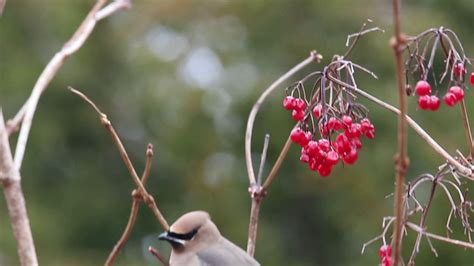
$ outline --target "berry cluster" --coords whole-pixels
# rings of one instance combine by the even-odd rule
[[[384,245],[380,247],[379,251],[379,255],[381,259],[381,262],[382,266],[391,266],[393,265],[391,257],[392,253],[392,247],[389,245]]]
[[[439,99],[436,95],[430,95],[432,90],[430,85],[427,81],[423,80],[421,80],[417,82],[415,89],[415,93],[419,96],[418,101],[418,106],[423,110],[430,110],[435,111],[440,107],[440,103],[441,103]]]
[[[322,118],[322,106],[319,104],[313,108],[313,117],[319,120],[319,130],[322,138],[317,139],[317,137],[309,131],[304,131],[301,127],[297,127],[292,130],[290,137],[293,142],[298,144],[302,147],[300,159],[303,163],[307,163],[309,167],[312,171],[316,171],[323,177],[328,176],[331,172],[333,167],[338,163],[340,159],[346,164],[351,165],[355,163],[358,157],[358,153],[362,146],[360,139],[362,135],[369,139],[375,138],[375,128],[368,118],[364,118],[358,123],[353,121],[352,117],[348,115],[344,115],[340,118],[333,116],[327,120]],[[331,142],[330,139],[331,133],[335,133],[339,131],[340,133],[336,136],[335,141]]]
[[[429,83],[425,80],[421,80],[417,82],[415,89],[415,93],[419,96],[418,101],[418,105],[420,109],[425,110],[430,110],[435,111],[439,109],[441,103],[439,98],[435,95],[431,95],[431,87]],[[462,87],[454,85],[449,88],[448,91],[443,98],[446,105],[451,107],[464,99],[464,90]],[[474,84],[474,72],[471,76],[472,83]]]
[[[304,119],[306,106],[306,102],[300,98],[296,98],[292,96],[288,96],[284,98],[283,104],[284,108],[288,110],[292,110],[292,118],[296,121],[300,121]]]

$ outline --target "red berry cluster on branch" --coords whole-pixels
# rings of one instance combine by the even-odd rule
[[[284,98],[283,104],[284,108],[292,111],[292,118],[296,121],[300,121],[304,119],[306,106],[306,102],[300,98],[296,98],[292,96],[288,96]]]
[[[384,245],[380,247],[379,251],[379,255],[381,259],[381,265],[384,266],[391,266],[393,265],[391,257],[392,253],[392,247],[389,245]]]
[[[439,109],[441,102],[437,95],[431,95],[431,85],[427,82],[428,76],[433,77],[433,81],[439,89],[447,77],[447,91],[443,97],[443,101],[447,106],[451,107],[462,101],[467,87],[465,84],[465,77],[467,73],[466,65],[470,65],[470,59],[465,55],[464,50],[456,35],[452,30],[441,27],[438,29],[430,29],[416,36],[409,38],[408,44],[405,48],[408,54],[406,61],[406,78],[408,84],[409,74],[413,74],[413,79],[418,80],[415,87],[415,92],[418,97],[418,107],[423,110],[430,110],[435,111]],[[439,81],[434,68],[437,48],[442,51],[444,65],[444,69],[441,73]],[[470,84],[474,86],[474,73],[470,74]],[[426,58],[427,50],[431,50],[430,56]],[[434,42],[430,42],[431,38],[438,39]]]
[[[325,177],[330,175],[334,166],[340,161],[344,164],[351,165],[357,161],[359,152],[362,147],[361,136],[370,139],[375,138],[375,127],[367,117],[369,111],[365,106],[358,102],[356,94],[352,91],[357,87],[354,74],[358,69],[376,78],[375,74],[366,68],[352,62],[341,56],[335,56],[331,62],[320,71],[312,72],[302,79],[289,86],[286,91],[286,96],[283,100],[283,107],[292,112],[292,118],[298,122],[296,127],[291,131],[290,138],[292,142],[301,145],[300,161],[307,164],[310,169]]]
[[[369,139],[375,138],[375,128],[368,118],[364,117],[358,122],[353,122],[353,118],[349,115],[343,115],[342,117],[332,116],[327,119],[328,115],[323,115],[323,105],[317,104],[312,111],[313,117],[319,121],[318,126],[320,137],[310,131],[306,131],[300,126],[295,127],[290,133],[290,137],[293,142],[298,144],[302,147],[301,152],[300,161],[307,164],[312,171],[317,171],[321,176],[325,177],[329,175],[336,164],[341,160],[346,164],[353,165],[357,160],[359,151],[362,147],[360,137],[364,136]],[[295,108],[293,103],[301,99],[288,96],[283,100],[283,105],[285,109],[296,111],[300,110]],[[337,135],[333,141],[331,141],[331,135]],[[307,124],[302,123],[302,125],[307,127]],[[303,110],[303,118],[306,112]]]

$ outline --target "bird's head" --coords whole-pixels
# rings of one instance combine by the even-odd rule
[[[207,247],[219,239],[220,233],[214,223],[212,222],[208,213],[204,211],[194,211],[185,214],[173,223],[168,231],[159,235],[159,239],[168,241],[172,246],[175,252],[193,251],[196,252]]]

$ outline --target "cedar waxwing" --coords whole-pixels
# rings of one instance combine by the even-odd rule
[[[168,232],[162,233],[158,239],[168,241],[172,246],[172,250],[170,260],[170,266],[215,266],[238,265],[247,266],[260,265],[257,261],[240,248],[222,236],[214,223],[212,222],[208,213],[203,211],[194,211],[185,214],[178,219],[170,228]]]

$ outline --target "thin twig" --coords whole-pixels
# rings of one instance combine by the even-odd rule
[[[6,124],[6,126],[7,134],[10,135],[15,132],[19,130],[19,126],[25,114],[28,104],[28,99],[23,105],[19,111],[17,113],[14,118],[8,120]]]
[[[4,121],[2,110],[0,108],[0,173],[1,181],[4,191],[5,200],[7,205],[13,231],[17,244],[17,249],[21,265],[38,265],[38,262],[31,230],[27,213],[26,205],[21,186],[21,178],[20,173],[17,168],[15,168],[8,140],[8,136]]]
[[[266,160],[267,153],[270,139],[270,135],[268,134],[265,135],[263,150],[262,151],[260,164],[259,171],[257,177],[257,184],[260,185],[262,184],[262,178],[264,167]]]
[[[101,122],[107,130],[111,136],[119,151],[123,161],[127,168],[133,180],[138,188],[138,192],[142,197],[143,200],[151,210],[162,227],[166,231],[170,228],[166,220],[158,208],[154,199],[147,191],[140,180],[137,174],[121,141],[118,135],[114,129],[110,121],[108,120],[106,115],[100,111],[100,110],[89,98],[79,91],[69,87],[69,90],[80,97],[91,105],[97,112],[99,116]]]
[[[141,199],[140,195],[135,189],[132,193],[132,204],[128,222],[124,231],[121,237],[114,247],[109,255],[105,265],[109,266],[113,265],[115,259],[123,248],[128,240],[131,233],[136,220],[140,205]],[[153,149],[153,145],[149,143],[146,153],[146,162],[144,171],[142,175],[141,182],[145,185],[150,173],[152,163]]]
[[[154,256],[165,266],[169,266],[169,264],[166,258],[154,248],[150,246],[149,245],[148,251]]]
[[[422,215],[420,219],[419,226],[424,229],[426,223],[426,219],[432,203],[437,186],[438,182],[438,179],[439,175],[438,175],[433,179],[430,193],[428,201],[423,209],[423,211]],[[418,253],[422,235],[420,232],[417,236],[416,241],[413,248],[412,253],[407,264],[412,266],[415,264],[415,260],[417,253]]]
[[[429,238],[441,241],[469,249],[474,249],[474,243],[470,243],[468,242],[457,240],[446,237],[441,236],[431,233],[427,232],[422,228],[421,228],[415,224],[409,222],[405,225],[409,228],[415,231],[424,235]]]
[[[292,142],[289,136],[276,161],[269,174],[264,183],[263,188],[265,190],[267,190],[274,178],[278,172],[290,148],[292,143]]]
[[[85,19],[71,38],[62,48],[59,52],[57,52],[45,68],[39,77],[32,91],[30,96],[26,102],[27,105],[25,113],[23,117],[22,124],[16,147],[14,159],[15,168],[20,169],[22,164],[32,122],[38,102],[42,94],[64,63],[66,59],[79,50],[93,31],[98,21],[106,17],[107,16],[97,17],[96,15],[105,4],[107,0],[98,0]],[[104,8],[107,9],[106,15],[110,15],[119,10],[129,5],[129,1],[116,1]],[[109,8],[113,5],[113,9]],[[121,5],[116,4],[121,2]]]
[[[131,209],[127,225],[121,237],[112,250],[107,259],[107,260],[104,265],[109,266],[113,265],[115,259],[125,245],[129,238],[136,220],[139,209],[140,200],[134,197],[133,200]]]

